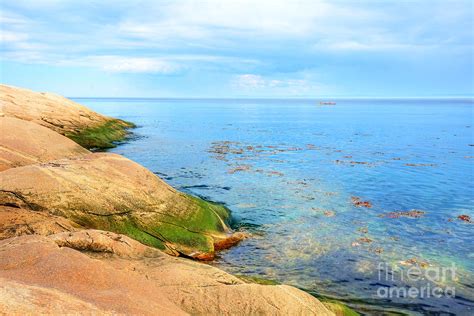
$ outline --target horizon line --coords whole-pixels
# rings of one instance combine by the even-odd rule
[[[329,97],[320,96],[322,97],[138,97],[134,96],[128,97],[124,96],[120,97],[108,96],[103,97],[95,96],[67,96],[67,98],[74,99],[126,99],[149,100],[322,100],[326,101],[335,100],[351,100],[355,99],[370,100],[372,99],[377,100],[388,100],[399,99],[404,100],[415,99],[474,99],[474,95],[466,95],[464,96],[454,95],[452,96],[402,96],[398,97],[390,96],[385,97],[379,96],[351,96]]]

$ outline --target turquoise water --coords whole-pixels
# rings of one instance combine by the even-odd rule
[[[412,314],[447,313],[466,315],[474,313],[474,224],[458,219],[458,215],[469,215],[474,221],[474,129],[472,100],[338,100],[336,106],[319,106],[315,100],[179,100],[154,99],[76,99],[99,112],[134,122],[139,126],[134,132],[136,137],[112,150],[144,165],[175,187],[211,200],[225,203],[233,212],[235,229],[250,232],[253,236],[236,247],[223,252],[213,264],[232,273],[257,276],[295,285],[315,294],[341,299],[361,312],[376,314],[382,309]],[[455,288],[455,296],[429,297],[425,296],[388,298],[378,295],[379,288],[400,287],[421,287],[428,284]],[[453,265],[456,269],[455,278],[430,280],[400,278],[412,266],[437,269]],[[372,207],[355,207],[353,197],[370,202]],[[393,278],[386,279],[387,270]],[[410,213],[389,213],[414,211]]]

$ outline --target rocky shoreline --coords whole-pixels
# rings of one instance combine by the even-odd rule
[[[301,314],[334,315],[329,309],[314,297],[293,287],[284,285],[262,285],[240,279],[213,267],[187,259],[212,260],[218,250],[232,246],[245,237],[242,233],[233,232],[227,224],[231,213],[224,207],[177,191],[147,169],[124,157],[110,153],[93,153],[87,149],[108,148],[127,136],[134,124],[98,114],[68,99],[48,93],[39,93],[0,84],[0,310],[12,314],[48,313],[55,314],[87,312],[96,314],[155,314],[159,312],[170,314]]]

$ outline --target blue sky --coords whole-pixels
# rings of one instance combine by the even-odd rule
[[[337,97],[364,96],[387,97],[420,96],[473,96],[473,11],[473,1],[426,0],[412,1],[397,0],[345,1],[341,0],[287,1],[270,0],[208,1],[111,1],[1,0],[1,82],[42,91],[52,91],[69,96],[140,97]]]

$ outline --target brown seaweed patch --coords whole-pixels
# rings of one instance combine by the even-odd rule
[[[323,212],[324,216],[329,217],[333,217],[335,216],[335,212],[330,210],[326,210]]]
[[[372,206],[371,202],[369,201],[362,201],[360,197],[354,196],[352,196],[351,199],[352,204],[357,207],[362,207],[371,208]]]
[[[250,171],[252,167],[251,165],[240,165],[238,166],[237,166],[228,170],[227,172],[230,174],[233,174],[237,172],[248,171]]]
[[[221,240],[214,242],[214,250],[217,251],[227,249],[237,244],[244,239],[245,239],[251,236],[250,235],[246,233],[240,232],[236,232]]]
[[[357,242],[360,243],[364,243],[369,244],[373,242],[373,240],[367,237],[361,237],[357,239]]]
[[[405,166],[416,167],[432,167],[437,166],[437,164],[425,163],[406,163]]]
[[[370,167],[376,166],[376,163],[364,161],[357,161],[349,160],[351,161],[343,160],[336,159],[334,162],[334,163],[339,164],[347,164],[352,166],[359,165],[366,165]],[[344,158],[348,158],[348,157],[352,158],[352,156],[344,156]]]
[[[469,215],[466,215],[465,214],[457,216],[458,219],[462,221],[470,223],[474,223]]]
[[[380,215],[379,217],[396,218],[404,217],[411,218],[419,218],[423,217],[426,213],[425,211],[414,209],[408,211],[404,211],[388,212],[390,213]]]
[[[361,233],[366,234],[368,233],[368,228],[366,227],[359,227],[357,231]]]
[[[429,265],[429,263],[425,261],[422,261],[416,258],[412,258],[402,261],[400,261],[399,264],[405,266],[418,266],[424,268],[428,267]]]

